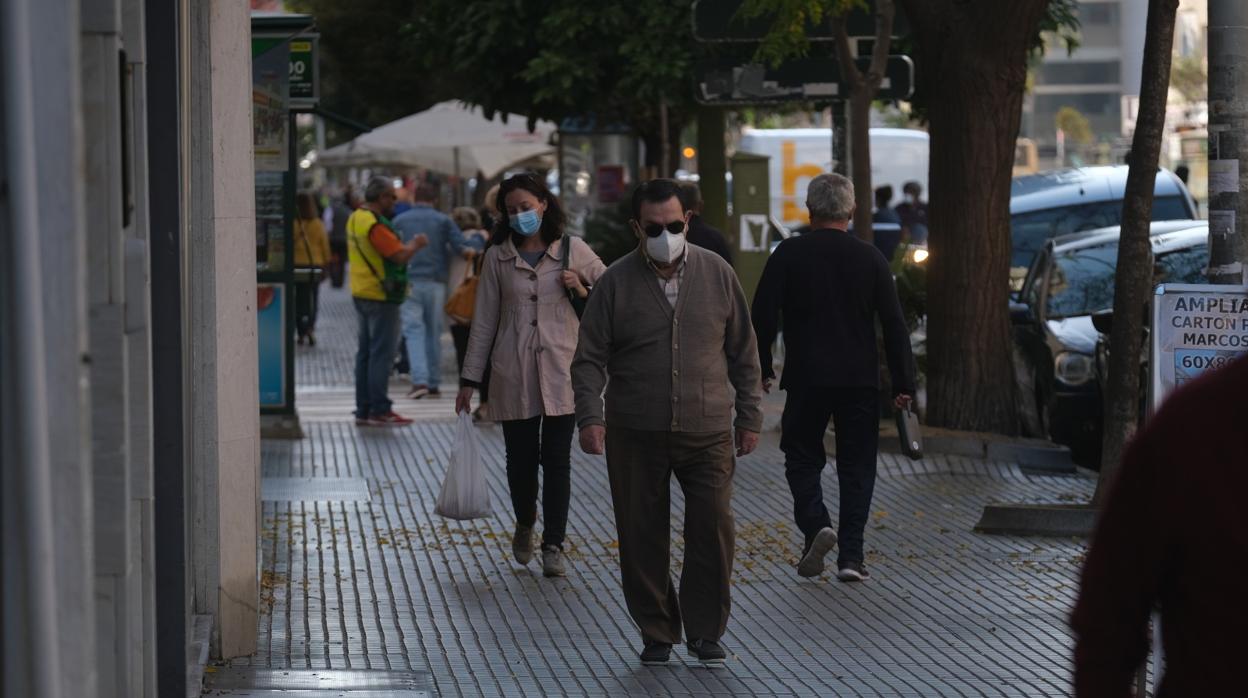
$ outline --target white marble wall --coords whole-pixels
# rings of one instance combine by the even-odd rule
[[[192,578],[195,612],[214,616],[213,656],[232,658],[254,651],[259,589],[257,558],[259,474],[259,442],[253,168],[251,114],[250,17],[248,5],[240,0],[212,0],[190,5],[190,232],[189,251],[191,411],[193,466]]]

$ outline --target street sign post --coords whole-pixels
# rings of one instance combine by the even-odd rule
[[[731,56],[707,61],[703,65],[702,79],[697,82],[695,96],[698,102],[707,105],[742,105],[794,101],[829,101],[848,99],[849,89],[842,79],[840,66],[836,59],[828,56],[809,56],[789,61],[775,68],[747,61],[743,62]],[[914,64],[907,55],[890,56],[877,98],[883,100],[905,100],[913,94]],[[870,66],[870,57],[856,59],[858,69],[865,72]]]

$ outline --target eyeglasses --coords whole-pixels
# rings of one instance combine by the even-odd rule
[[[641,229],[647,236],[652,238],[660,236],[665,230],[673,234],[678,235],[683,233],[685,229],[685,223],[682,219],[665,224],[652,223]]]

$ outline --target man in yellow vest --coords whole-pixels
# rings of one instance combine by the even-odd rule
[[[392,403],[387,394],[389,373],[397,350],[400,333],[400,309],[407,292],[406,265],[413,255],[429,243],[425,235],[417,235],[404,244],[389,220],[397,198],[390,180],[379,177],[371,180],[365,188],[365,204],[350,215],[347,223],[350,285],[358,320],[358,343],[355,375],[356,397],[356,425],[361,426],[399,426],[410,424],[411,420],[393,412]]]

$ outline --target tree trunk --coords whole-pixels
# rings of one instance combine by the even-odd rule
[[[929,290],[929,423],[955,429],[1017,434],[1020,424],[1017,389],[1012,359],[1013,345],[1008,308],[1011,241],[1009,210],[1012,170],[1026,78],[1027,49],[1037,30],[1048,0],[941,0],[902,0],[913,29],[917,52],[918,88],[927,101],[930,131]]]
[[[1153,263],[1150,241],[1150,226],[1157,166],[1164,128],[1169,82],[1172,45],[1178,0],[1150,0],[1145,41],[1139,109],[1131,151],[1129,173],[1124,196],[1115,280],[1114,319],[1110,337],[1109,371],[1100,474],[1093,500],[1094,507],[1100,505],[1118,468],[1124,446],[1138,426],[1139,414],[1140,369],[1139,360],[1142,349],[1142,323],[1153,275]]]
[[[869,132],[871,104],[881,85],[889,54],[895,10],[894,0],[876,0],[876,33],[870,64],[865,74],[858,69],[855,55],[848,33],[844,14],[832,18],[831,25],[836,38],[837,54],[843,84],[847,85],[850,97],[849,125],[851,176],[855,189],[855,212],[853,223],[855,235],[866,242],[873,242],[872,211],[874,200],[871,173],[871,162]]]
[[[849,122],[852,175],[855,191],[856,210],[853,219],[853,228],[856,237],[869,243],[873,242],[873,208],[874,200],[871,171],[871,157],[869,136],[871,99],[876,90],[863,83],[854,89],[851,95]]]

